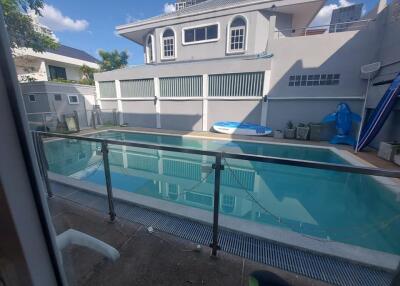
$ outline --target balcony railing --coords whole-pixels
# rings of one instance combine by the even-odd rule
[[[280,39],[281,38],[291,37],[308,36],[322,34],[335,33],[349,31],[355,31],[363,29],[368,27],[371,23],[375,21],[374,19],[366,19],[364,20],[354,21],[339,23],[331,25],[325,25],[306,27],[300,27],[287,29],[283,29],[275,31],[276,35],[276,38]]]
[[[101,147],[99,151],[102,155],[102,163],[104,167],[105,183],[107,192],[109,216],[112,221],[117,215],[114,208],[113,186],[111,178],[109,155],[109,145],[113,145],[139,148],[152,151],[166,151],[196,155],[201,155],[214,158],[214,162],[211,167],[214,171],[214,179],[213,220],[212,224],[213,228],[212,242],[209,244],[212,248],[212,254],[216,255],[219,248],[218,241],[220,206],[221,171],[226,167],[232,172],[230,165],[227,163],[227,159],[243,160],[253,162],[258,162],[322,170],[328,170],[338,172],[343,172],[349,174],[359,174],[395,178],[400,178],[400,171],[357,166],[346,165],[294,159],[255,155],[241,154],[217,151],[196,149],[190,149],[182,147],[142,143],[130,141],[123,141],[111,139],[105,139],[90,137],[42,132],[33,132],[34,141],[36,144],[38,156],[43,177],[47,186],[50,186],[47,173],[48,167],[42,139],[43,137],[56,138],[61,138],[99,144]],[[48,187],[48,195],[52,197],[52,190]]]

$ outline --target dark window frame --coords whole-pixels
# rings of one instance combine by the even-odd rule
[[[65,67],[61,67],[52,65],[48,65],[50,80],[56,80],[58,79],[67,80],[66,72],[66,68]]]

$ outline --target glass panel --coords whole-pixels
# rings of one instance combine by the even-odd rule
[[[185,42],[193,42],[195,40],[194,37],[194,29],[188,29],[190,30],[185,30]]]
[[[204,27],[200,28],[195,29],[195,40],[198,41],[202,41],[206,39],[206,28]]]
[[[298,246],[299,241],[325,241],[326,248],[346,250],[372,255],[371,250],[400,255],[400,244],[398,240],[400,236],[400,201],[396,199],[399,183],[392,179],[332,171],[230,159],[225,159],[223,163],[225,167],[222,177],[221,196],[221,214],[232,216],[240,220],[231,227],[241,231],[251,231],[252,226],[256,226],[260,231],[265,228],[265,237],[282,241],[285,231],[292,240],[287,242]],[[356,250],[354,246],[361,247]]]
[[[218,37],[218,25],[214,25],[207,27],[207,39],[217,39]]]

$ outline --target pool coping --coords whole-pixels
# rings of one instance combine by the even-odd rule
[[[400,261],[400,256],[379,251],[343,243],[316,238],[294,232],[263,224],[261,229],[259,223],[248,221],[244,221],[238,218],[220,214],[219,217],[219,223],[221,227],[234,231],[240,232],[276,242],[282,244],[318,254],[324,254],[345,259],[354,263],[358,263],[391,271],[395,271]],[[212,224],[212,212],[193,207],[175,203],[164,200],[138,194],[127,192],[113,187],[113,194],[115,199],[126,201],[138,205],[179,216],[203,223]],[[106,188],[96,184],[49,172],[49,179],[55,182],[70,186],[78,190],[86,191],[104,196],[106,195]]]

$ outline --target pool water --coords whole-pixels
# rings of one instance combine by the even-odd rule
[[[229,159],[223,161],[225,168],[221,175],[221,187],[220,208],[222,214],[238,218],[245,224],[250,221],[263,225],[269,225],[303,234],[307,236],[350,244],[394,254],[400,254],[400,203],[395,193],[390,190],[397,186],[382,183],[369,176],[257,162]],[[213,207],[214,173],[211,164],[215,161],[213,157],[110,145],[109,157],[113,187],[124,191],[201,209],[211,211]],[[330,150],[325,148],[312,148],[297,146],[254,143],[220,140],[212,140],[163,135],[109,131],[95,134],[94,137],[160,144],[208,150],[214,150],[308,160],[332,163],[351,164]],[[104,173],[99,144],[72,140],[58,140],[44,144],[50,171],[100,185],[105,185]]]

